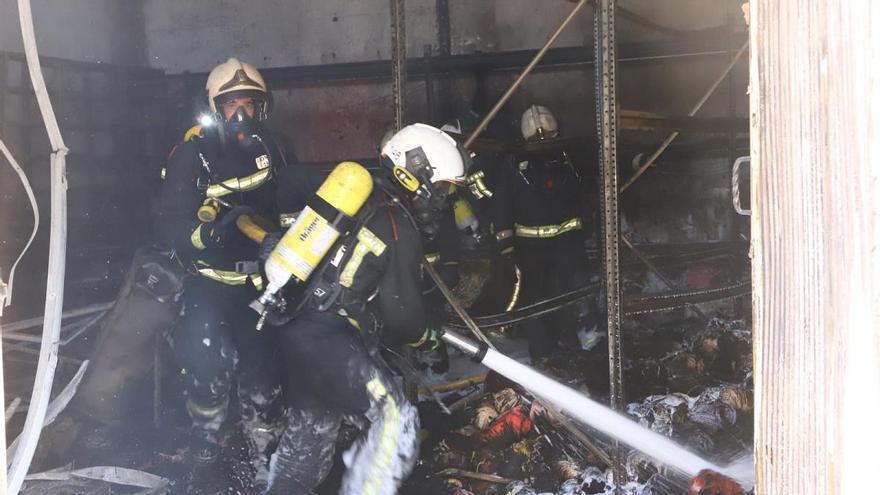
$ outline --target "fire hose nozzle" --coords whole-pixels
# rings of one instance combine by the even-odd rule
[[[478,343],[464,337],[452,331],[441,328],[439,332],[440,337],[448,344],[458,349],[470,357],[475,362],[480,363],[486,355],[490,347],[485,343]]]
[[[746,492],[739,483],[713,470],[705,469],[697,473],[699,474],[690,481],[688,495],[742,495]]]

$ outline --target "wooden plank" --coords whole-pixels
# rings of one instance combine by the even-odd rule
[[[875,1],[831,0],[751,0],[752,66],[751,70],[753,282],[757,492],[763,494],[843,494],[876,492],[874,477],[880,466],[880,420],[880,313],[880,170],[877,159],[880,148],[880,57],[880,4]]]

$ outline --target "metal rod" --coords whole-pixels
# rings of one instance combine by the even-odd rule
[[[571,13],[566,17],[540,50],[486,116],[485,116],[477,127],[467,139],[463,146],[466,149],[470,147],[510,98],[515,91],[541,60],[559,36],[575,17],[580,10],[586,5],[587,0],[580,0],[573,9]]]
[[[623,346],[620,324],[621,320],[619,258],[619,225],[617,153],[617,128],[618,124],[616,82],[617,56],[616,51],[615,12],[616,0],[597,0],[595,11],[595,51],[597,91],[596,99],[601,171],[605,271],[609,357],[610,403],[613,410],[620,411],[624,408],[624,384],[622,364]],[[622,448],[615,442],[612,466],[615,480],[625,479],[625,464]]]
[[[690,111],[688,116],[693,117],[699,111],[729,74],[736,65],[742,56],[747,51],[748,45],[748,41],[746,41],[728,65],[706,92]],[[675,131],[668,136],[661,145],[637,171],[633,176],[624,183],[620,190],[621,194],[625,191],[649,168],[653,165],[659,157],[672,143],[679,135],[680,131]]]
[[[625,235],[621,235],[620,238],[623,242],[636,256],[636,257],[646,265],[650,271],[654,273],[669,289],[678,290],[678,286],[660,272],[660,270],[631,243]],[[697,307],[691,303],[687,303],[687,305],[704,319],[708,321],[709,317]]]
[[[438,288],[447,300],[452,308],[462,320],[478,340],[484,343],[494,350],[495,348],[491,342],[479,328],[451,291],[443,281],[430,262],[425,258],[422,263],[426,271],[436,284]],[[473,347],[474,346],[466,341],[461,341],[462,345]],[[476,354],[479,349],[474,347],[472,354]]]
[[[61,316],[64,319],[84,316],[108,310],[112,307],[113,302],[106,302],[63,312]],[[37,317],[18,321],[2,325],[3,332],[15,332],[39,326],[43,324],[44,316]]]
[[[452,476],[461,477],[498,484],[508,484],[514,482],[516,480],[491,474],[468,471],[455,468],[448,468],[439,472],[434,476]]]
[[[435,119],[436,113],[435,106],[434,91],[433,62],[432,46],[428,44],[424,46],[425,69],[425,82],[426,104],[428,115],[428,121],[432,124],[436,123]]]
[[[162,398],[162,361],[161,346],[163,337],[162,332],[157,332],[154,343],[153,370],[153,426],[158,430],[161,426]]]
[[[392,93],[394,112],[394,130],[400,130],[406,123],[406,53],[404,5],[404,0],[390,0],[391,24],[392,76]]]

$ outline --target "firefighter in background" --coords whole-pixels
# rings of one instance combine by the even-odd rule
[[[191,273],[185,283],[181,316],[171,337],[172,347],[185,380],[186,406],[205,457],[211,459],[219,454],[217,432],[227,416],[233,380],[237,378],[238,405],[258,472],[268,473],[268,451],[281,429],[281,371],[276,332],[253,332],[256,319],[248,304],[257,296],[262,284],[256,246],[236,229],[235,219],[244,212],[272,219],[275,215],[275,177],[281,168],[300,170],[292,150],[282,145],[279,136],[269,131],[264,124],[269,112],[270,96],[263,78],[253,66],[232,58],[212,69],[205,86],[211,115],[200,118],[202,125],[190,129],[182,142],[172,150],[167,168],[163,170],[163,186],[155,208],[156,231]]]
[[[526,305],[583,287],[597,268],[588,266],[585,253],[584,201],[581,180],[567,153],[558,146],[559,131],[555,117],[546,107],[533,105],[523,113],[520,124],[526,151],[514,157],[513,163],[498,170],[477,171],[468,178],[472,193],[490,199],[492,226],[501,254],[514,260],[522,273],[522,293],[519,306]],[[580,303],[523,324],[533,359],[546,357],[560,341],[574,343],[576,337],[584,349],[591,349],[598,341],[596,305],[594,301]]]
[[[351,220],[331,221],[330,225],[352,225],[312,273],[306,284],[288,284],[282,293],[297,293],[290,286],[301,287],[302,296],[288,296],[287,308],[301,308],[277,322],[289,381],[287,427],[271,460],[269,494],[308,494],[321,483],[331,468],[336,441],[343,417],[365,427],[362,436],[344,456],[346,467],[342,494],[393,494],[411,470],[417,458],[419,422],[416,408],[406,400],[399,383],[393,379],[379,354],[381,346],[428,348],[436,345],[437,335],[427,322],[421,288],[422,238],[437,235],[440,220],[449,206],[449,194],[454,184],[463,184],[465,173],[462,156],[454,140],[439,129],[417,123],[398,131],[382,148],[382,176],[367,180],[372,192]],[[323,188],[334,189],[335,171],[309,202],[308,217],[304,217],[283,237],[266,262],[267,275],[273,256],[292,252],[291,246],[317,234],[327,223],[314,220],[314,211],[335,216],[341,202],[351,201],[352,194],[328,194]],[[281,204],[281,210],[294,208]]]

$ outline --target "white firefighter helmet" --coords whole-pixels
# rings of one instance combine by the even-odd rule
[[[231,97],[252,96],[262,101],[263,107],[257,120],[262,120],[267,112],[268,90],[264,79],[257,69],[250,64],[242,62],[235,58],[230,59],[216,66],[210,73],[207,80],[206,87],[210,109],[217,114],[217,98],[225,95]]]
[[[426,182],[435,183],[443,181],[463,185],[466,172],[463,159],[455,140],[439,129],[425,124],[412,124],[395,133],[382,148],[382,155],[388,158],[393,163],[397,180],[406,188],[413,191]],[[413,184],[414,179],[419,182]]]
[[[523,114],[521,120],[521,130],[523,138],[527,141],[550,139],[557,137],[559,133],[556,119],[550,110],[546,107],[538,105],[532,105]]]

